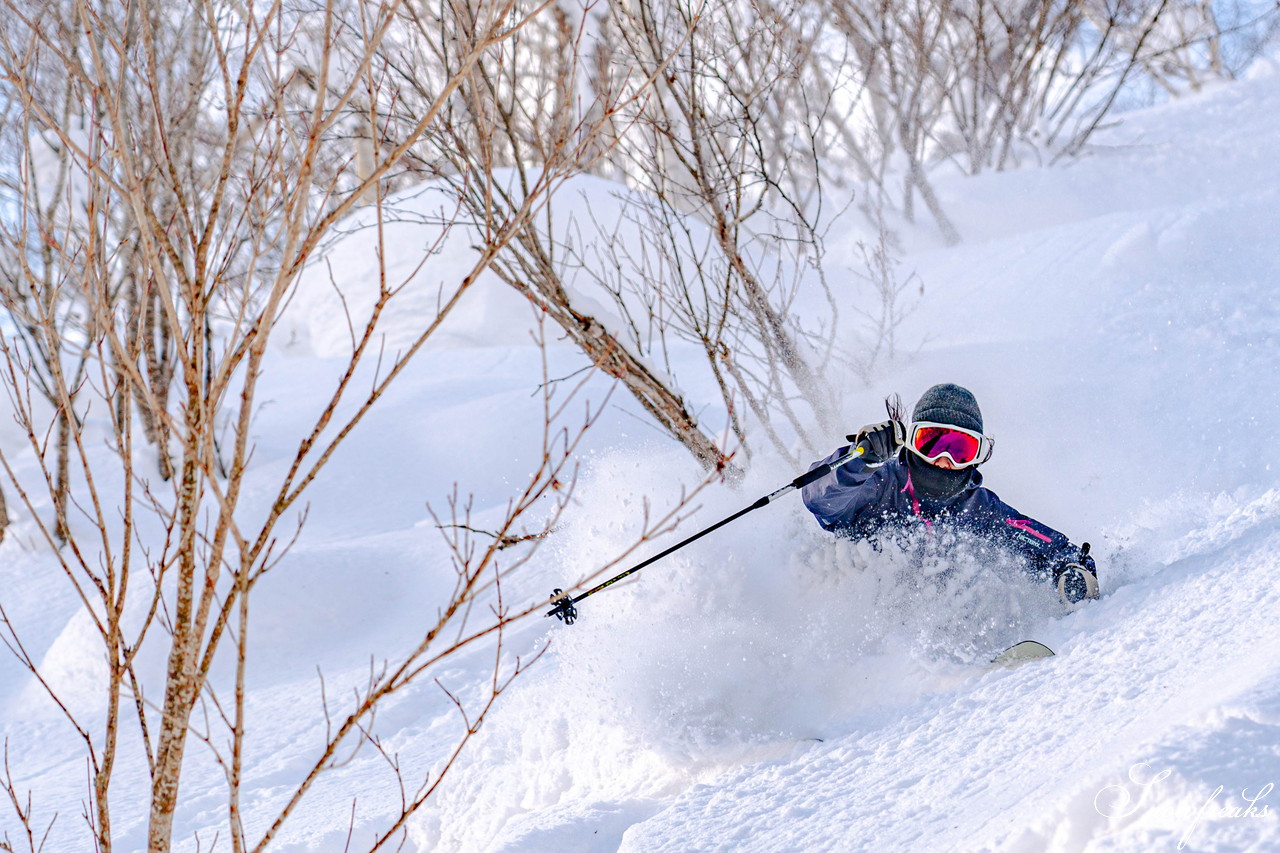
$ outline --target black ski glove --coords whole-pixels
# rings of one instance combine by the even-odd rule
[[[905,441],[905,427],[895,419],[880,423],[865,426],[846,438],[855,444],[865,443],[866,447],[862,457],[869,467],[874,467],[882,464],[894,456]]]
[[[1095,599],[1099,597],[1099,589],[1096,565],[1089,553],[1090,546],[1085,542],[1077,560],[1064,563],[1055,570],[1055,580],[1060,595],[1065,604],[1069,606],[1076,604],[1085,599]]]

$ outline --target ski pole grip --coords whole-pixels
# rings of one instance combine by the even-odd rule
[[[822,478],[834,470],[863,455],[866,447],[860,444],[849,452],[833,461],[817,467],[796,478],[791,484],[793,488],[800,489]]]

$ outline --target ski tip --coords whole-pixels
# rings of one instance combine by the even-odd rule
[[[1028,640],[1015,644],[999,654],[992,661],[992,665],[996,667],[1012,668],[1031,661],[1054,656],[1054,652],[1042,643]]]

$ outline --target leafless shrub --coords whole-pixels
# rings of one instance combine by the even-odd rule
[[[803,278],[819,281],[822,250],[813,217],[821,203],[811,117],[786,109],[781,89],[794,90],[795,48],[805,43],[780,13],[754,23],[734,4],[639,4],[591,9],[584,19],[561,14],[528,31],[511,52],[479,60],[451,103],[444,136],[425,139],[409,156],[419,171],[443,175],[472,216],[516,206],[529,191],[548,156],[568,143],[581,167],[617,180],[638,192],[620,194],[627,209],[614,225],[547,207],[494,259],[493,270],[562,328],[595,366],[619,380],[664,431],[680,440],[709,471],[727,470],[729,449],[694,413],[666,356],[667,336],[701,347],[724,406],[734,444],[750,452],[743,417],[749,411],[782,452],[791,454],[779,422],[809,445],[813,418],[830,428],[821,357],[830,340],[807,332],[789,314]],[[394,98],[407,115],[426,91],[402,70],[414,64],[411,53],[387,69],[404,77]],[[414,17],[419,52],[441,41],[432,35],[440,24],[424,13]],[[478,172],[496,176],[482,183],[467,179]]]
[[[846,38],[860,67],[858,86],[850,90],[858,123],[876,130],[862,138],[872,143],[844,158],[869,177],[880,195],[871,206],[887,201],[911,221],[914,195],[920,196],[949,243],[959,239],[959,229],[948,219],[930,185],[929,173],[948,162],[969,174],[1015,167],[1029,157],[1049,162],[1078,153],[1110,113],[1119,96],[1138,76],[1146,75],[1174,93],[1229,73],[1222,59],[1221,33],[1212,3],[1184,0],[983,0],[896,2],[889,0],[826,0],[834,28]],[[884,164],[904,159],[905,184],[899,201],[885,183],[897,170]]]
[[[824,250],[819,223],[824,192],[818,138],[828,102],[799,97],[806,55],[812,51],[816,27],[806,25],[800,4],[782,8],[726,3],[707,16],[705,7],[640,3],[616,14],[619,41],[631,63],[655,75],[659,83],[617,153],[633,185],[642,192],[629,205],[639,246],[610,247],[614,257],[605,264],[583,263],[599,275],[613,270],[609,286],[619,310],[626,311],[626,281],[639,282],[636,293],[662,321],[657,338],[674,337],[701,349],[739,441],[750,450],[743,414],[767,434],[775,451],[791,458],[793,435],[808,452],[822,444],[813,434],[834,430],[830,390],[822,370],[831,339],[798,323],[792,311],[803,287],[829,297],[822,273]]]
[[[1174,96],[1184,91],[1196,91],[1209,79],[1224,79],[1227,74],[1222,58],[1220,31],[1212,4],[1206,0],[1162,0],[1158,2],[1112,2],[1093,0],[1082,5],[1084,16],[1102,32],[1114,32],[1114,41],[1151,80]]]
[[[631,127],[659,72],[652,68],[609,64],[606,77],[583,89],[585,44],[594,31],[610,25],[608,16],[588,7],[587,14],[571,15],[564,4],[548,4],[550,14],[512,40],[507,51],[482,56],[467,72],[447,106],[438,133],[427,136],[405,158],[413,172],[440,175],[468,214],[476,219],[520,208],[531,194],[538,194],[551,164],[570,163],[580,172],[599,167]],[[553,206],[540,208],[495,258],[491,268],[562,329],[596,367],[619,381],[661,428],[682,442],[709,471],[725,470],[731,454],[698,422],[685,398],[591,306],[573,297],[564,278],[564,249],[558,238]],[[418,105],[433,90],[411,69],[435,62],[440,45],[452,38],[454,23],[424,6],[406,6],[409,34],[382,70],[393,83],[387,139],[399,139]]]
[[[1117,8],[1098,18],[1084,0],[966,0],[959,2],[696,0],[674,3],[589,4],[584,13],[556,0],[545,15],[521,30],[504,52],[479,56],[446,105],[440,129],[404,151],[392,181],[442,176],[472,218],[515,208],[537,184],[546,164],[570,150],[579,168],[618,183],[621,212],[608,224],[543,207],[495,259],[494,270],[562,328],[593,364],[618,379],[663,431],[679,439],[708,470],[725,468],[726,442],[686,396],[669,348],[691,344],[703,353],[706,373],[694,380],[717,390],[727,435],[749,460],[761,432],[776,453],[812,450],[834,427],[825,369],[833,353],[863,365],[878,361],[889,341],[877,339],[865,353],[833,346],[838,315],[854,315],[882,296],[858,290],[858,281],[882,280],[892,240],[882,243],[839,289],[829,285],[826,241],[834,220],[828,187],[855,196],[872,234],[890,228],[889,219],[915,220],[917,205],[926,208],[946,243],[962,237],[932,185],[936,170],[954,166],[969,174],[1078,153],[1102,122],[1126,83],[1148,60],[1162,14],[1160,4],[1133,24]],[[439,46],[466,35],[465,26],[423,3],[403,6],[404,30],[379,62],[380,96],[367,129],[380,153],[398,144],[439,85],[427,69],[450,67]],[[804,301],[812,311],[802,323],[795,310]]]
[[[857,248],[862,261],[862,270],[858,275],[863,286],[860,291],[867,296],[853,304],[853,313],[862,320],[861,334],[857,339],[860,346],[845,355],[865,380],[869,382],[878,366],[898,355],[898,330],[902,323],[915,309],[924,295],[924,284],[914,272],[902,276],[901,263],[893,249],[888,229],[882,223],[872,244],[860,240]]]
[[[12,345],[27,391],[33,384],[44,404],[54,412],[51,448],[48,436],[39,436],[35,452],[53,459],[49,485],[53,498],[55,535],[60,543],[68,538],[66,518],[70,484],[72,432],[78,428],[76,399],[85,381],[93,329],[86,303],[67,281],[86,276],[83,260],[71,255],[69,264],[56,263],[67,240],[80,240],[84,233],[84,175],[70,150],[51,133],[42,133],[28,121],[6,127],[9,145],[16,148],[15,136],[22,133],[28,140],[4,188],[10,199],[22,199],[22,217],[5,230],[8,244],[16,250],[0,256],[0,301],[16,331]],[[72,121],[69,97],[62,93],[59,113],[69,125]]]
[[[385,123],[382,55],[414,11],[401,2],[288,6],[112,4],[72,0],[59,5],[3,0],[0,71],[5,81],[4,191],[17,214],[0,222],[0,273],[17,336],[0,338],[0,377],[36,462],[34,479],[6,452],[0,462],[94,629],[106,667],[102,706],[87,716],[62,702],[15,624],[3,618],[0,635],[77,732],[89,771],[88,823],[96,850],[113,849],[112,790],[118,764],[144,765],[150,778],[148,847],[169,850],[191,735],[209,745],[228,778],[227,834],[234,850],[264,849],[341,751],[367,737],[379,702],[429,673],[446,656],[500,635],[510,623],[542,608],[503,603],[499,586],[529,557],[541,527],[519,556],[498,562],[499,543],[528,533],[519,522],[543,498],[564,510],[578,438],[593,418],[562,428],[569,398],[547,382],[542,462],[512,502],[493,543],[471,541],[465,508],[455,518],[462,533],[450,538],[457,582],[414,648],[375,673],[353,707],[335,722],[323,753],[260,839],[247,838],[241,793],[249,724],[244,702],[252,592],[278,565],[299,531],[290,520],[341,444],[366,417],[504,246],[518,237],[563,179],[580,169],[586,141],[559,136],[546,146],[537,176],[512,205],[441,223],[440,234],[462,227],[474,236],[474,264],[442,292],[438,310],[399,352],[381,352],[381,328],[408,286],[386,266],[383,195],[412,148],[441,131],[460,92],[488,57],[502,54],[551,8],[502,1],[452,5],[442,11],[451,35],[421,77],[428,87],[392,143],[366,144]],[[379,241],[380,276],[367,304],[349,304],[350,349],[315,417],[301,432],[263,510],[254,511],[244,499],[254,448],[251,431],[272,336],[303,272],[341,221],[362,204]],[[136,665],[143,646],[165,649],[168,667],[161,681],[150,680]],[[32,832],[34,817],[10,779],[8,790],[21,826]],[[137,427],[156,445],[161,480],[152,481]],[[490,702],[524,663],[508,670],[498,655]],[[214,677],[214,660],[230,654],[236,665],[229,682]],[[434,789],[438,776],[406,802],[400,824]],[[140,734],[138,753],[121,754],[126,727]],[[466,179],[480,186],[492,181],[491,161]],[[51,426],[66,448],[53,459],[46,452]],[[58,510],[52,520],[41,515],[45,492]],[[467,718],[468,737],[490,705]],[[659,519],[640,538],[671,521]]]

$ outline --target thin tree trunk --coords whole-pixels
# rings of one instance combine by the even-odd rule
[[[172,644],[169,657],[153,781],[148,835],[150,852],[167,851],[170,847],[181,773],[190,718],[199,690],[197,682],[199,645],[202,633],[198,631],[195,603],[197,592],[195,542],[200,502],[198,448],[187,447],[184,455],[178,504],[181,534]],[[202,435],[199,424],[188,424],[189,435]],[[197,419],[198,400],[192,400],[193,410],[189,412],[188,419]],[[198,397],[198,389],[188,395]]]
[[[57,472],[54,505],[56,515],[55,524],[55,533],[60,543],[65,543],[69,540],[70,532],[67,520],[67,507],[69,496],[70,483],[69,464],[71,427],[69,414],[64,410],[59,411],[57,418],[56,466]]]
[[[141,296],[142,336],[150,390],[155,399],[155,407],[139,402],[139,410],[147,440],[156,447],[160,474],[165,481],[170,481],[175,474],[169,448],[169,427],[162,414],[168,410],[169,389],[173,373],[170,329],[160,316],[157,297],[148,286]]]

